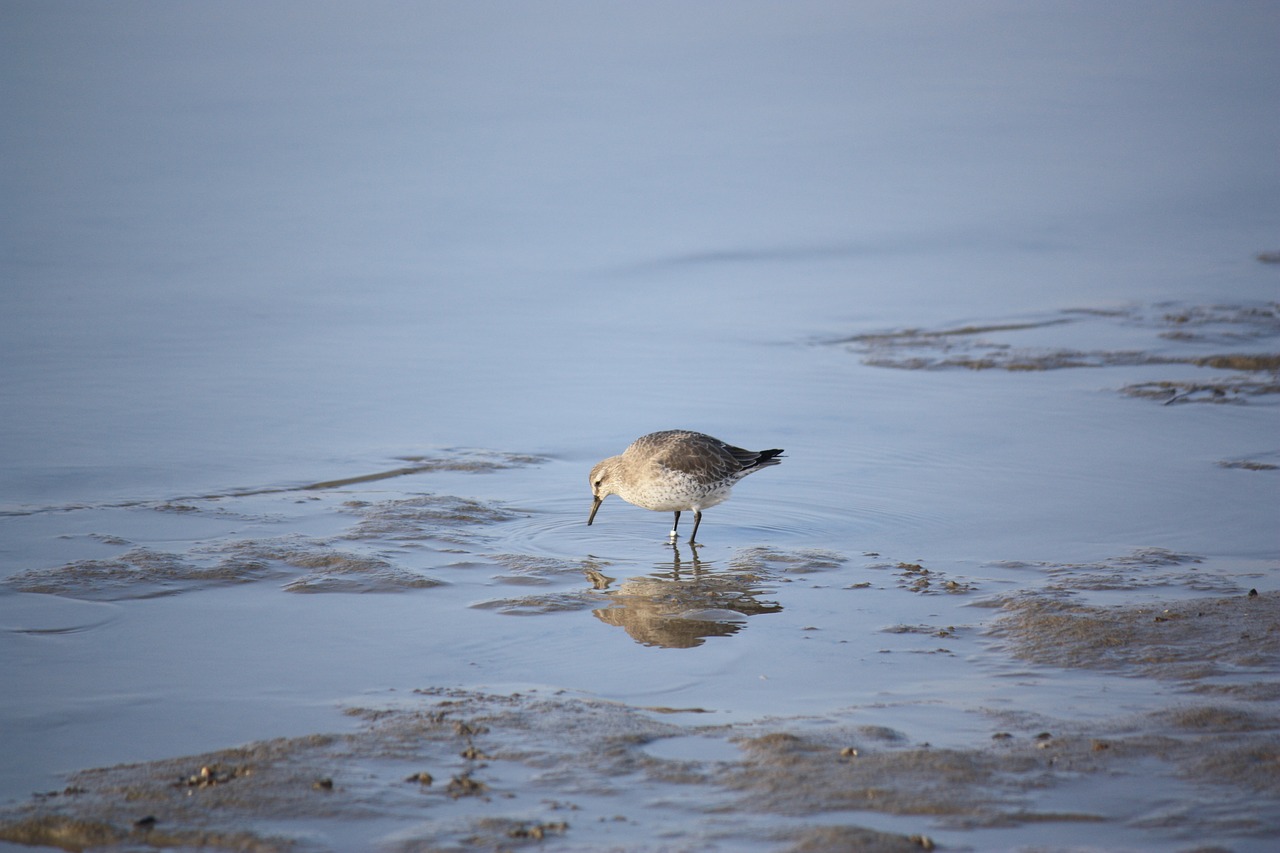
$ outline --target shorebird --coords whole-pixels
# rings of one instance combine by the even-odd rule
[[[725,501],[738,480],[765,467],[780,464],[783,450],[748,451],[702,433],[683,430],[667,430],[646,435],[636,440],[620,455],[608,458],[595,465],[589,476],[594,499],[587,524],[591,525],[602,502],[609,495],[616,494],[636,506],[659,512],[674,511],[674,522],[669,538],[676,538],[681,511],[694,511],[694,527],[688,542],[694,543],[702,517],[702,510]]]

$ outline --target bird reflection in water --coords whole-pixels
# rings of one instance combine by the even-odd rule
[[[639,644],[671,648],[690,648],[702,645],[708,637],[730,636],[743,629],[748,616],[780,612],[783,608],[777,602],[760,600],[758,596],[767,592],[761,585],[766,581],[759,572],[747,570],[712,571],[712,563],[700,560],[694,550],[692,562],[683,561],[678,545],[673,543],[673,561],[669,564],[660,564],[653,574],[626,579],[616,590],[608,590],[611,606],[594,610],[593,614],[604,623],[623,628]],[[607,587],[611,579],[591,578],[597,589]]]

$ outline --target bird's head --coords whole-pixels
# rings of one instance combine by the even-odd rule
[[[588,520],[588,525],[591,525],[598,510],[605,497],[614,493],[612,464],[614,457],[598,463],[592,470],[589,476],[589,481],[594,499]]]

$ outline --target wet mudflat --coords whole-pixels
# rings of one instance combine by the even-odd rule
[[[1047,834],[1103,848],[1263,849],[1280,829],[1280,613],[1275,556],[1198,553],[1153,544],[1086,561],[954,558],[941,549],[908,551],[909,530],[805,530],[813,517],[839,518],[791,495],[735,497],[777,517],[760,528],[711,512],[703,538],[756,539],[761,545],[661,543],[666,526],[656,514],[614,510],[604,552],[584,543],[602,527],[584,528],[582,494],[534,496],[551,480],[580,481],[580,466],[532,452],[441,451],[380,472],[325,482],[97,507],[25,507],[7,522],[82,531],[59,537],[69,551],[98,554],[12,574],[4,582],[14,634],[34,642],[114,630],[124,618],[142,623],[117,639],[113,654],[153,657],[156,640],[235,663],[190,697],[216,706],[277,670],[303,694],[329,695],[352,666],[366,673],[362,700],[339,701],[342,724],[284,737],[71,773],[55,787],[12,802],[0,816],[0,839],[73,850],[150,848],[459,850],[520,849],[1021,849]],[[1210,395],[1148,400],[1128,392],[1131,370],[1188,370],[1274,380],[1277,306],[1182,308],[1182,316],[1202,318],[1198,335],[1167,335],[1169,309],[1108,311],[939,332],[874,333],[834,344],[868,359],[863,369],[973,367],[968,352],[1011,353],[1001,334],[1019,335],[1019,366],[1040,358],[1037,373],[1087,365],[1110,400],[1170,417]],[[1118,322],[1151,348],[1062,356],[1062,333],[1099,340]],[[1204,476],[1273,478],[1269,451],[1251,455],[1246,468],[1201,458]],[[300,672],[252,660],[293,657]],[[1232,401],[1241,408],[1268,404],[1250,393]],[[243,608],[251,599],[270,616],[266,624]],[[821,352],[798,340],[794,359]],[[1269,505],[1237,507],[1261,520]],[[885,552],[848,547],[878,539]],[[174,677],[160,666],[152,690]],[[1196,347],[1227,353],[1207,362]],[[920,355],[944,349],[945,363]]]
[[[1187,599],[1172,607],[1036,607],[1025,601],[1005,604],[989,629],[1015,656],[1058,667],[1107,669],[1176,683],[1186,695],[1166,709],[1105,716],[1085,722],[1011,709],[984,709],[979,724],[991,732],[964,745],[923,743],[921,729],[860,722],[865,710],[833,710],[817,717],[716,724],[709,709],[642,708],[545,689],[496,694],[459,689],[419,688],[390,704],[344,710],[360,722],[355,731],[280,739],[198,755],[75,773],[65,785],[9,812],[0,830],[8,840],[78,849],[142,846],[255,850],[342,849],[376,837],[379,850],[515,849],[546,841],[552,849],[837,849],[904,850],[952,847],[985,849],[1051,832],[1128,847],[1155,838],[1197,850],[1196,839],[1227,837],[1259,850],[1280,826],[1280,719],[1275,710],[1280,644],[1280,596],[1257,593]],[[713,750],[689,744],[694,739],[723,745]],[[678,758],[660,746],[680,740]],[[937,634],[954,643],[954,628]]]
[[[157,847],[269,850],[349,849],[375,838],[379,850],[515,849],[544,841],[552,849],[676,849],[897,850],[990,847],[1028,844],[1046,831],[1105,846],[1174,844],[1192,850],[1202,838],[1229,839],[1241,849],[1262,849],[1280,828],[1280,719],[1275,710],[1280,644],[1280,598],[1270,593],[1191,598],[1170,607],[1054,607],[1023,601],[1005,603],[988,630],[1015,656],[1055,667],[1111,670],[1177,685],[1181,697],[1163,709],[1124,713],[1120,707],[1095,707],[1089,721],[1006,708],[983,708],[969,725],[989,732],[936,745],[922,740],[930,726],[879,724],[874,709],[833,709],[818,716],[716,724],[713,709],[630,706],[543,688],[498,694],[459,689],[418,688],[393,702],[344,710],[359,722],[355,731],[278,739],[202,754],[74,773],[64,786],[7,811],[0,833],[7,840],[73,850]],[[965,653],[953,627],[932,633],[948,654]],[[678,758],[661,745],[679,741]]]

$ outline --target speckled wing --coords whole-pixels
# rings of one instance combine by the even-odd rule
[[[750,457],[754,455],[747,451],[732,447],[711,437],[694,434],[698,441],[672,441],[657,454],[654,460],[658,465],[693,476],[700,482],[711,483],[732,479],[742,475],[745,465],[738,453]]]
[[[731,445],[705,434],[681,430],[671,430],[646,436],[636,442],[635,450],[638,455],[649,456],[649,464],[690,475],[703,483],[733,481],[762,467],[779,464],[782,450],[751,451]]]

